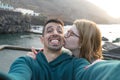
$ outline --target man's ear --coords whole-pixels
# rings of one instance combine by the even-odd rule
[[[40,36],[40,40],[43,45],[44,41],[43,36]]]

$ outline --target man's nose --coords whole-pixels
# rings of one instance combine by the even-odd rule
[[[57,30],[54,30],[54,34],[59,34]]]

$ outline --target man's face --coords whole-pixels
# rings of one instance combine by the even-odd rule
[[[62,50],[61,49],[64,43],[64,37],[63,30],[63,26],[62,25],[57,23],[52,22],[50,23],[49,23],[46,25],[45,30],[43,34],[43,37],[41,39],[44,45],[44,48],[54,51]]]

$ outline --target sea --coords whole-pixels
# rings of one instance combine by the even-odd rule
[[[29,48],[33,47],[38,48],[42,48],[43,46],[41,42],[40,41],[40,36],[41,36],[40,34],[28,33],[17,33],[13,34],[0,34],[0,45],[12,45],[24,47]],[[12,62],[17,58],[21,56],[27,56],[25,55],[29,52],[27,51],[22,51],[14,50],[6,49],[2,49],[4,50],[0,50],[0,72],[4,72],[7,73],[9,69]],[[114,44],[115,44],[120,46],[120,24],[109,24],[111,25],[105,24],[97,24],[102,34],[102,36],[106,37],[109,41],[109,42],[113,42],[114,40]],[[69,29],[72,25],[66,25],[65,27],[65,31]],[[118,41],[115,42],[115,41],[118,37]],[[42,28],[41,25],[40,28]]]

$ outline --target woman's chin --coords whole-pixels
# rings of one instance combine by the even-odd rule
[[[66,50],[67,49],[71,51],[75,50],[70,47],[65,45],[63,46]]]

